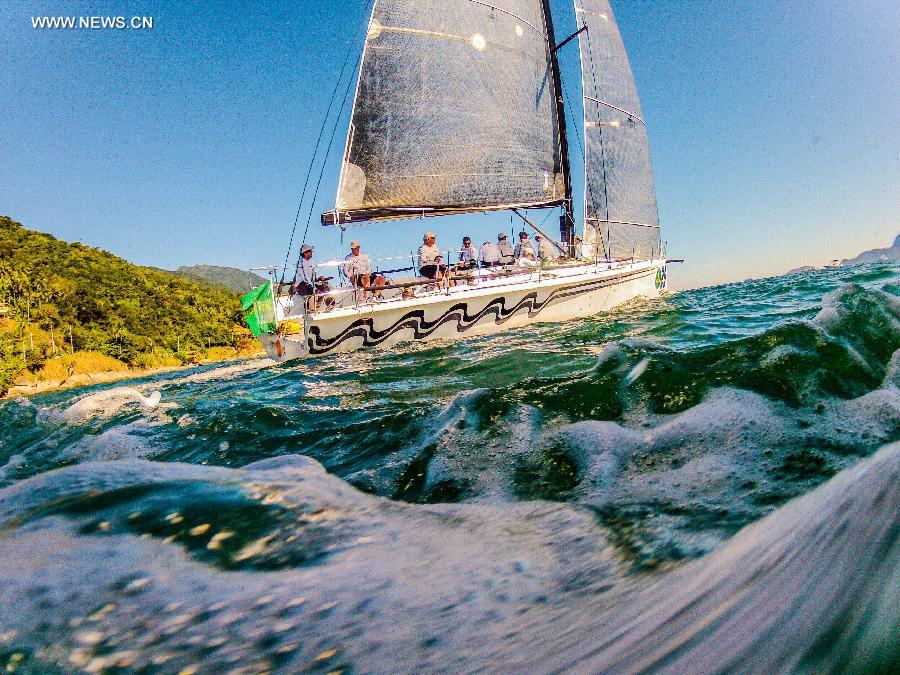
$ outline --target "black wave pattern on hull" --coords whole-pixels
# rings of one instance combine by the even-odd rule
[[[469,316],[467,302],[459,302],[450,307],[439,317],[431,321],[426,320],[423,309],[415,309],[405,314],[385,330],[375,329],[372,316],[358,319],[333,338],[322,338],[320,326],[314,325],[310,326],[308,342],[309,353],[319,355],[332,351],[343,342],[354,337],[362,337],[362,347],[376,347],[399,331],[409,328],[413,330],[413,339],[419,340],[427,338],[445,323],[457,320],[457,332],[464,333],[477,324],[487,315],[494,314],[496,324],[501,326],[521,310],[526,309],[529,317],[534,317],[553,302],[595,291],[606,286],[616,285],[655,274],[654,270],[633,272],[612,278],[577,284],[552,291],[544,301],[539,301],[536,292],[529,293],[512,307],[506,309],[506,296],[494,297],[481,311]]]

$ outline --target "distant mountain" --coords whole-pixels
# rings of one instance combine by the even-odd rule
[[[888,248],[882,248],[865,251],[854,258],[842,260],[842,266],[863,264],[876,261],[882,259],[900,259],[900,234],[895,239],[892,246]]]
[[[178,267],[174,273],[193,279],[215,284],[239,293],[245,293],[254,287],[264,283],[265,279],[257,274],[230,267],[200,264],[202,265],[184,266]]]

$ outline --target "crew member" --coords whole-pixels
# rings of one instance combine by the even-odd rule
[[[441,279],[446,271],[446,266],[442,261],[440,251],[436,245],[436,237],[434,233],[430,232],[426,232],[423,236],[423,245],[418,249],[419,263],[419,274],[424,277],[436,280]]]
[[[507,240],[507,236],[502,232],[498,234],[498,242],[497,246],[500,257],[499,261],[501,265],[512,265],[515,261],[515,256],[513,248]]]
[[[574,238],[574,247],[573,245],[575,259],[580,260],[588,258],[590,256],[585,255],[584,247],[582,242],[582,238],[577,234]]]
[[[480,249],[481,267],[493,267],[500,264],[500,251],[497,245],[490,241],[485,241]]]
[[[535,239],[537,246],[538,255],[543,261],[552,262],[558,259],[558,254],[555,246],[549,241],[545,239],[540,235],[536,235]]]
[[[295,294],[307,297],[306,303],[308,311],[314,311],[316,302],[315,297],[315,284],[314,267],[312,263],[313,250],[313,246],[304,243],[301,248],[301,253],[296,270],[293,285]]]
[[[355,240],[350,243],[351,254],[346,255],[343,269],[344,274],[354,287],[363,289],[363,298],[367,297],[370,286],[375,288],[374,294],[376,298],[381,298],[381,288],[385,283],[384,276],[372,272],[369,256],[361,252],[360,241]]]
[[[533,243],[529,238],[527,232],[523,230],[519,234],[519,242],[516,246],[514,256],[517,260],[530,257],[526,255],[526,250],[530,250],[531,254],[530,258],[535,260],[536,256],[535,247]]]
[[[470,237],[466,236],[463,239],[463,243],[459,255],[460,267],[467,268],[475,268],[478,264],[478,250],[472,245]]]

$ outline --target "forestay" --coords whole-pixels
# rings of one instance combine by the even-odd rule
[[[659,255],[659,231],[657,207],[645,124],[631,69],[615,19],[607,0],[574,0],[578,28],[587,28],[579,34],[582,68],[585,126],[585,242],[599,253],[618,259],[630,258],[647,259]]]
[[[340,178],[335,210],[322,215],[323,224],[345,224],[362,220],[526,207],[559,205],[564,199],[564,177],[561,169],[558,121],[545,14],[541,0],[376,0],[370,20]]]

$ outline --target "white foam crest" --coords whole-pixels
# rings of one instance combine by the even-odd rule
[[[146,410],[153,410],[160,404],[161,394],[158,390],[152,392],[147,396],[137,389],[132,387],[118,387],[85,396],[55,415],[56,418],[69,423],[79,423],[95,416],[109,417],[126,405],[136,403]]]
[[[106,430],[96,435],[86,435],[64,449],[65,455],[80,462],[111,461],[118,461],[128,459],[142,459],[152,457],[158,450],[139,433],[147,425],[143,423],[133,423]]]
[[[650,363],[650,358],[644,358],[630,370],[624,379],[625,386],[629,386],[636,382],[647,369]]]
[[[254,359],[212,368],[201,372],[188,374],[182,377],[178,377],[156,380],[153,385],[162,387],[188,383],[203,383],[226,379],[234,379],[241,375],[254,372],[275,365],[275,361],[266,357]]]

